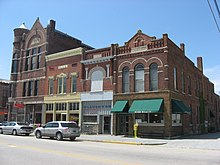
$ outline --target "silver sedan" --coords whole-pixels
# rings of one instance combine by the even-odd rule
[[[9,134],[18,135],[24,134],[28,136],[29,134],[33,133],[33,127],[29,126],[27,123],[17,122],[8,122],[5,126],[1,127],[2,131],[1,129],[1,133],[5,134]]]

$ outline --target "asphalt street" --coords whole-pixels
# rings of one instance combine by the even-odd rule
[[[37,165],[58,165],[62,164],[69,165],[71,164],[86,165],[144,165],[148,164],[153,165],[161,165],[159,164],[168,165],[216,165],[220,165],[220,149],[211,149],[188,147],[180,147],[176,144],[182,145],[190,139],[175,140],[171,141],[164,145],[134,145],[122,144],[106,143],[87,141],[79,138],[75,141],[63,140],[65,141],[58,141],[46,138],[41,139],[37,139],[33,136],[22,136],[0,135],[0,165],[28,165],[32,164]],[[216,140],[216,144],[220,140],[216,139],[209,139],[212,140]],[[211,141],[204,140],[204,143]]]

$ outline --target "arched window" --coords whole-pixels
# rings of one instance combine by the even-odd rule
[[[91,92],[102,91],[103,91],[103,72],[100,70],[96,70],[98,71],[94,71],[91,76]]]
[[[149,82],[150,86],[150,90],[149,88],[150,91],[158,90],[158,65],[156,63],[152,63],[150,66],[150,79],[149,77],[150,84]]]
[[[122,71],[122,92],[125,93],[129,93],[130,92],[130,88],[129,73],[129,67],[124,67]]]
[[[143,92],[144,90],[144,66],[141,64],[137,64],[135,67],[135,92]]]

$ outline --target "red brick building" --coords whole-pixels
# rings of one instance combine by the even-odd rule
[[[75,38],[61,32],[55,29],[55,21],[51,20],[47,27],[45,29],[40,22],[38,17],[34,24],[30,30],[26,28],[24,24],[18,28],[14,29],[13,55],[12,59],[11,80],[11,89],[12,93],[9,99],[9,120],[26,121],[33,123],[42,123],[42,115],[44,96],[44,92],[46,73],[46,68],[45,57],[49,54],[80,47],[87,49],[91,49],[91,47],[84,44],[79,40]]]
[[[55,121],[59,120],[66,121],[76,121],[80,126],[81,120],[81,105],[80,94],[82,90],[81,81],[81,76],[82,66],[80,62],[82,53],[84,52],[84,48],[78,48],[51,54],[46,57],[47,66],[46,69],[47,71],[45,84],[44,109],[44,115],[43,123],[51,121]]]
[[[8,109],[8,99],[10,90],[9,81],[7,80],[0,79],[0,122],[5,121],[7,121]]]
[[[108,48],[97,49],[85,51],[85,52],[82,56],[81,60],[82,68],[82,78],[81,82],[82,88],[81,96],[82,110],[82,131],[88,133],[96,134],[101,133],[112,133],[111,111],[113,103],[113,60],[114,56],[113,51],[113,47],[106,47]]]
[[[53,120],[73,120],[77,122],[81,125],[82,131],[88,133],[110,133],[116,135],[120,134],[127,135],[133,135],[133,130],[134,124],[138,124],[138,136],[158,136],[169,137],[187,134],[196,134],[211,131],[219,130],[220,126],[220,103],[219,96],[214,93],[214,85],[203,73],[202,57],[197,57],[197,67],[185,54],[185,47],[182,43],[179,47],[169,38],[167,34],[163,34],[162,38],[151,37],[145,34],[140,30],[127,42],[122,46],[115,44],[105,48],[96,49],[84,44],[79,40],[63,33],[55,29],[55,21],[51,20],[49,25],[44,29],[38,19],[29,31],[24,25],[14,30],[14,36],[11,78],[11,95],[9,99],[9,120],[27,121],[33,123],[43,123]]]
[[[219,118],[220,106],[219,96],[214,93],[214,85],[203,74],[203,66],[201,56],[197,60],[197,68],[185,55],[185,51],[184,44],[180,44],[180,48],[169,39],[167,34],[164,34],[162,38],[151,37],[144,34],[139,30],[124,46],[120,46],[116,45],[114,57],[113,71],[114,73],[113,81],[114,87],[114,106],[112,110],[113,116],[113,130],[114,134],[125,134],[132,135],[134,123],[138,123],[138,136],[163,136],[168,137],[186,134],[194,134],[216,130],[220,128]]]

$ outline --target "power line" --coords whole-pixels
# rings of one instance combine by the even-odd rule
[[[219,32],[220,32],[220,28],[219,27],[216,19],[214,13],[210,4],[209,0],[207,0],[209,7],[211,11],[216,25]]]
[[[220,12],[217,2],[217,0],[214,0],[215,4],[218,14],[218,15],[220,19]]]

